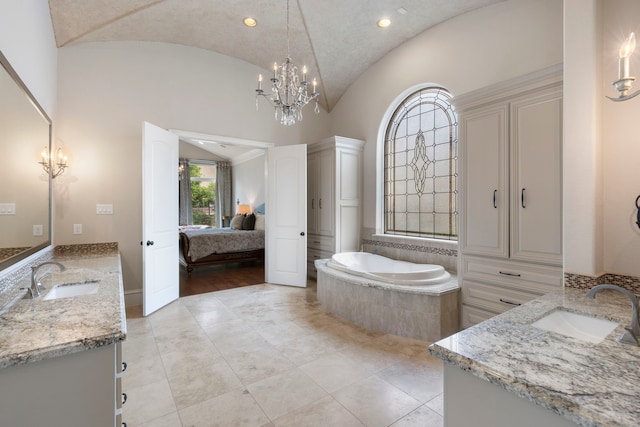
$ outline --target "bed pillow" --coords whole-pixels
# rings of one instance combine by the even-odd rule
[[[242,215],[238,214],[233,217],[230,223],[230,228],[233,229],[238,230],[242,230],[243,228],[244,215]]]
[[[261,214],[256,214],[255,217],[255,222],[254,229],[257,230],[265,230],[265,215]]]
[[[254,214],[249,214],[244,217],[242,224],[242,229],[245,230],[254,230],[255,222],[256,219]]]
[[[262,204],[255,208],[254,213],[259,214],[265,214],[265,205],[263,202]]]

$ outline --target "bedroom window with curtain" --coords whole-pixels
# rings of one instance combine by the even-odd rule
[[[450,93],[442,87],[430,86],[414,92],[402,101],[393,113],[386,129],[384,144],[384,233],[389,234],[450,240],[457,240],[457,206],[456,202],[458,173],[457,168],[458,149],[457,128],[457,118],[452,105]]]
[[[210,163],[202,161],[192,160],[189,163],[191,198],[193,221],[193,225],[208,225],[212,227],[217,227],[216,202],[216,164],[212,162]]]

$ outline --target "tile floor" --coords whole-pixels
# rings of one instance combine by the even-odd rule
[[[139,308],[128,309],[127,320],[128,336],[123,345],[123,358],[129,364],[122,383],[128,399],[122,416],[128,427],[231,426],[442,426],[442,362],[428,355],[427,348],[429,343],[375,332],[358,327],[327,313],[317,301],[315,283],[310,281],[310,287],[303,289],[264,284],[185,297],[145,318],[141,317]]]

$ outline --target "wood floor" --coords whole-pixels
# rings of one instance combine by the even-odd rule
[[[258,284],[261,284],[265,282],[264,262],[250,262],[246,263],[236,263],[206,266],[196,267],[189,277],[185,268],[180,266],[180,297],[188,296],[221,290],[229,289]]]

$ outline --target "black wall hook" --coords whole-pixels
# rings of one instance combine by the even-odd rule
[[[637,219],[636,223],[640,228],[640,195],[636,198],[635,203],[637,210]]]

